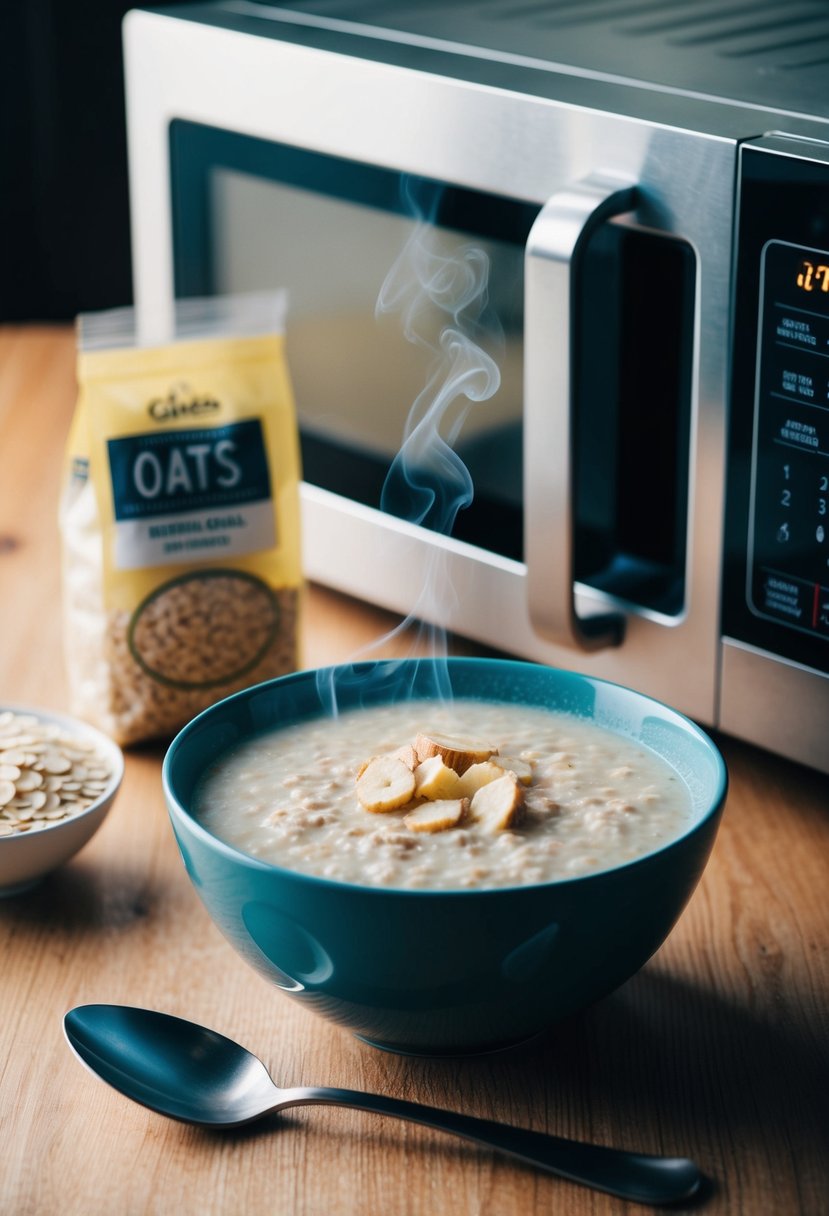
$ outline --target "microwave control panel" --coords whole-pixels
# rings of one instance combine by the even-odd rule
[[[773,240],[762,250],[757,374],[752,458],[747,592],[752,609],[759,615],[829,639],[829,252]]]
[[[829,670],[829,149],[779,137],[742,147],[741,162],[726,531],[723,625],[726,635],[819,670]]]

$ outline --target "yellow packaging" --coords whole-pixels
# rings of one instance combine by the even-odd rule
[[[63,550],[65,650],[73,711],[98,725],[123,744],[171,734],[210,703],[242,687],[297,669],[301,574],[299,502],[300,458],[293,397],[284,355],[284,294],[181,301],[176,305],[176,341],[146,348],[135,344],[132,309],[95,314],[79,318],[78,401],[68,441],[60,519]]]

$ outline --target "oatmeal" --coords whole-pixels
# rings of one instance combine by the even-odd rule
[[[437,889],[504,887],[572,878],[624,864],[677,838],[690,824],[690,797],[684,782],[664,760],[636,742],[573,716],[520,705],[458,700],[450,704],[419,701],[350,710],[333,719],[318,719],[256,737],[217,758],[201,781],[194,800],[194,814],[216,837],[261,860],[331,879],[372,886]],[[487,743],[465,746],[440,742],[456,737],[460,725],[464,737]]]

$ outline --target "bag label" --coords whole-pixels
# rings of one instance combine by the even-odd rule
[[[250,419],[218,427],[143,433],[107,440],[115,522],[114,563],[119,570],[178,563],[189,559],[239,556],[275,546],[276,531],[270,479],[261,420]]]

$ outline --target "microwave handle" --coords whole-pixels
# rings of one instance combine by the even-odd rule
[[[611,217],[634,209],[637,187],[612,175],[595,173],[563,189],[546,202],[530,230],[525,251],[524,402],[525,553],[529,617],[535,630],[553,642],[582,650],[594,650],[622,643],[625,621],[623,613],[613,612],[581,617],[576,609],[574,568],[573,437],[574,412],[577,407],[573,383],[574,297],[580,249],[598,225]]]

